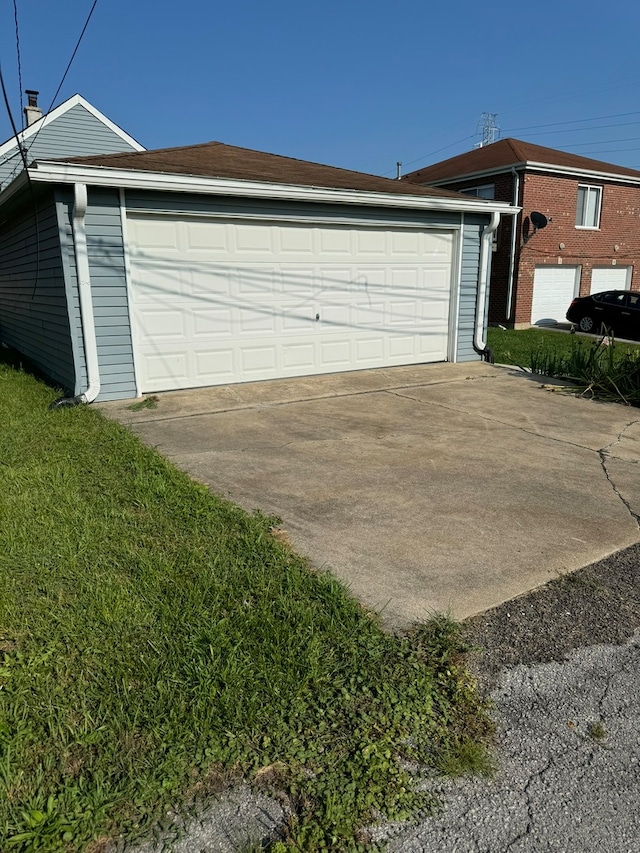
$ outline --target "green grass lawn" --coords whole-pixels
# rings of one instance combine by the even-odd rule
[[[492,328],[488,330],[488,346],[493,350],[495,363],[500,364],[514,364],[540,374],[558,378],[573,383],[566,391],[601,400],[640,406],[640,345],[617,341],[613,338],[577,335],[535,328],[517,331]]]
[[[294,810],[281,848],[359,850],[359,829],[377,813],[402,816],[425,801],[413,789],[402,758],[411,757],[443,773],[487,767],[485,747],[493,730],[464,666],[463,647],[455,626],[441,617],[400,639],[383,633],[374,615],[365,612],[331,575],[314,572],[272,532],[273,519],[247,514],[188,478],[122,428],[88,407],[47,411],[57,392],[26,374],[0,364],[0,850],[5,851],[99,851],[103,842],[122,833],[129,838],[147,834],[169,805],[182,807],[240,776],[287,793]]]
[[[564,332],[533,328],[518,330],[501,329],[497,327],[488,328],[487,341],[488,345],[493,351],[496,364],[511,364],[523,367],[531,367],[531,359],[542,348],[552,351],[559,357],[570,357],[575,347],[579,346],[587,350],[593,346],[599,339],[592,336],[580,335],[572,335]],[[623,343],[616,345],[621,356],[624,351],[640,352],[640,345]]]

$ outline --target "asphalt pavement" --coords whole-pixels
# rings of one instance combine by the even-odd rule
[[[371,848],[401,853],[640,853],[640,545],[635,545],[571,574],[562,576],[536,590],[469,619],[463,627],[473,650],[468,660],[483,693],[491,696],[497,732],[493,753],[497,770],[491,778],[438,779],[427,776],[419,782],[441,798],[441,811],[403,824],[387,824],[371,829]],[[187,817],[168,813],[166,825],[155,840],[136,846],[115,845],[111,850],[135,853],[240,853],[276,837],[285,816],[279,804],[241,785]]]

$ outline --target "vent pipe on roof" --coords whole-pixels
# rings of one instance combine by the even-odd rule
[[[27,97],[28,105],[24,108],[25,122],[25,126],[27,127],[31,125],[42,117],[42,110],[38,107],[37,100],[39,92],[34,90],[25,90]]]

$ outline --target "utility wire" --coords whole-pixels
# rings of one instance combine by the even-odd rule
[[[90,11],[84,25],[76,44],[70,59],[57,89],[52,99],[51,103],[47,112],[50,112],[63,85],[78,50],[81,42],[97,4],[98,0],[94,0]]]
[[[640,112],[635,111],[626,113],[601,116],[585,119],[581,119],[538,125],[515,128],[511,128],[507,131],[508,133],[517,132],[524,130],[530,130],[551,127],[558,127],[562,125],[583,123],[614,118],[626,117],[634,115],[640,115]]]
[[[18,73],[19,95],[19,99],[21,114],[22,116],[23,100],[23,88],[22,79],[21,56],[18,19],[17,0],[13,0],[14,13],[16,42],[17,60]]]
[[[67,76],[85,33],[97,4],[98,0],[94,0],[79,37],[77,41],[70,59],[67,65],[61,80],[52,99],[48,109],[45,114],[50,113]],[[29,140],[28,150],[31,150],[35,144],[39,134],[45,124],[43,122],[30,141]]]
[[[39,280],[40,266],[40,235],[39,220],[35,195],[31,176],[28,169],[28,165],[26,153],[21,143],[10,106],[1,65],[0,66],[0,84],[6,109],[14,134],[18,148],[20,152],[30,191],[33,208],[35,229],[36,245],[36,265],[35,278],[31,296],[31,301],[34,298]]]

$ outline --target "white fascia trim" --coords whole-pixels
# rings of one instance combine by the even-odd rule
[[[137,151],[147,151],[144,147],[104,115],[80,95],[76,94],[23,130],[18,133],[18,138],[22,144],[49,124],[74,107],[81,104],[84,108]],[[17,147],[16,137],[12,137],[0,146],[0,157]]]
[[[519,169],[528,166],[524,161],[510,166],[484,170],[460,175],[455,175],[443,178],[436,181],[428,181],[420,185],[427,186],[432,186],[436,187],[453,183],[451,182],[459,183],[472,180],[474,181],[480,178],[490,178],[496,175],[510,173],[512,168]]]
[[[506,203],[500,202],[424,197],[322,187],[224,179],[164,173],[93,167],[48,161],[39,161],[28,170],[33,181],[56,183],[85,183],[92,186],[105,186],[129,189],[138,189],[261,198],[392,207],[429,210],[474,212],[488,214],[495,212],[512,215],[520,211]]]
[[[636,177],[614,173],[595,170],[581,169],[573,167],[559,167],[543,163],[529,162],[526,165],[527,169],[546,172],[550,172],[562,175],[581,178],[580,177],[603,180],[609,180],[621,183],[636,184],[640,185],[640,176]]]
[[[471,180],[509,173],[512,169],[521,170],[532,170],[564,176],[589,178],[601,180],[608,180],[620,183],[636,184],[640,185],[640,176],[636,177],[616,173],[562,166],[532,161],[523,161],[507,167],[496,168],[457,176],[452,176],[434,181],[425,182],[422,186],[432,186],[436,187]]]

